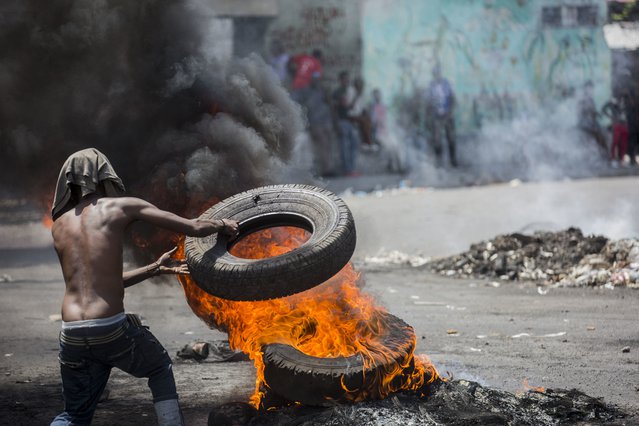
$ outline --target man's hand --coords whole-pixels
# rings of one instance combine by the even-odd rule
[[[123,282],[124,288],[127,288],[154,276],[162,274],[179,274],[190,275],[190,272],[184,259],[173,259],[172,256],[176,251],[178,247],[174,247],[173,249],[165,253],[156,261],[146,266],[130,271],[123,272]]]
[[[163,254],[156,262],[158,266],[158,274],[180,274],[189,275],[190,273],[185,259],[176,259],[172,258],[172,256],[178,248],[174,247],[173,249]]]
[[[227,235],[231,240],[238,236],[238,222],[230,219],[203,219],[197,218],[192,220],[195,231],[189,235],[199,237],[204,237],[216,233],[221,233]]]
[[[231,240],[237,237],[239,232],[239,224],[237,221],[229,219],[221,219],[222,225],[224,226],[220,229],[220,233],[221,232],[228,236]]]

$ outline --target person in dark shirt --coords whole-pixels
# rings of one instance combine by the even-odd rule
[[[342,162],[343,173],[348,176],[354,176],[358,174],[355,170],[357,157],[360,141],[359,135],[357,129],[351,119],[351,113],[356,97],[356,92],[350,82],[350,77],[348,71],[342,71],[339,75],[339,85],[333,93],[333,100],[339,137],[340,151]]]
[[[632,90],[626,90],[623,95],[623,103],[628,132],[628,148],[627,152],[630,158],[630,166],[637,166],[636,156],[637,146],[639,142],[639,104],[636,97],[636,93]]]
[[[316,75],[312,78],[310,86],[299,91],[297,99],[306,109],[310,138],[315,161],[314,168],[316,173],[321,176],[330,176],[334,174],[335,165],[333,163],[334,142],[335,138],[333,127],[331,110],[330,105],[325,92],[322,87],[320,75]]]
[[[440,65],[436,65],[432,71],[433,78],[425,92],[426,117],[426,121],[429,131],[432,145],[435,152],[437,163],[441,165],[442,149],[441,135],[445,133],[448,144],[449,160],[452,167],[457,167],[456,150],[456,140],[454,116],[454,110],[456,102],[454,93],[450,82],[442,76]]]
[[[594,85],[591,80],[585,83],[582,96],[578,103],[578,128],[589,138],[595,141],[598,147],[602,158],[607,158],[608,150],[605,140],[605,138],[598,121],[598,113],[592,92],[593,92]]]

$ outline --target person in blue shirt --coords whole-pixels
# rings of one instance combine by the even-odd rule
[[[425,104],[426,124],[438,165],[442,164],[442,134],[445,133],[448,146],[449,160],[452,167],[457,167],[455,124],[454,120],[455,96],[450,82],[442,76],[441,67],[437,64],[432,71],[433,78],[425,92]]]

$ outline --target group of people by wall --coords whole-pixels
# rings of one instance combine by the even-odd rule
[[[379,89],[366,92],[364,80],[360,77],[353,78],[346,69],[338,74],[336,83],[329,85],[324,75],[322,51],[316,49],[309,53],[290,55],[276,42],[272,51],[271,65],[282,82],[290,91],[294,100],[305,109],[308,121],[308,132],[315,161],[315,173],[322,176],[359,176],[358,159],[360,152],[378,152],[384,149],[389,135],[389,120],[386,107]],[[397,122],[404,132],[422,141],[413,145],[432,156],[436,167],[458,167],[455,113],[458,101],[451,82],[445,78],[440,65],[435,64],[429,84],[419,90],[404,105],[398,104],[398,116],[410,117],[407,122]],[[627,164],[636,165],[636,155],[639,142],[639,103],[631,90],[620,91],[599,111],[593,97],[593,83],[588,80],[577,103],[577,126],[586,142],[597,146],[602,159],[610,159],[613,167]],[[483,128],[483,111],[495,101],[485,90],[473,99],[473,111],[479,128]],[[507,94],[499,101],[500,121],[515,119],[515,99]],[[609,132],[600,123],[603,117],[610,121]]]
[[[364,80],[360,77],[352,78],[349,71],[343,70],[338,74],[336,83],[332,87],[327,84],[324,74],[322,52],[317,49],[309,53],[289,55],[277,41],[272,47],[271,65],[282,83],[289,89],[294,100],[305,109],[308,121],[308,130],[316,164],[316,174],[323,176],[359,176],[358,157],[360,152],[375,153],[383,150],[389,134],[387,111],[381,92],[378,88],[367,93]],[[457,167],[455,122],[454,115],[456,100],[452,85],[442,74],[438,64],[433,70],[431,83],[421,94],[424,106],[423,120],[437,164],[443,164],[445,144],[447,157],[451,167]]]
[[[281,81],[290,91],[293,99],[305,109],[308,122],[308,130],[314,155],[316,174],[323,176],[356,176],[360,174],[357,165],[357,159],[360,151],[378,152],[383,143],[387,128],[386,107],[382,101],[381,93],[378,89],[366,94],[364,81],[361,77],[352,78],[347,70],[339,72],[337,84],[332,88],[326,82],[322,61],[323,55],[321,50],[316,49],[311,52],[292,55],[287,54],[280,44],[274,43],[272,51],[271,65]]]
[[[637,166],[636,156],[639,143],[639,103],[633,90],[626,88],[613,94],[613,98],[605,104],[599,112],[591,95],[594,87],[592,80],[585,83],[583,93],[578,105],[578,127],[587,139],[594,141],[600,147],[602,158],[610,158],[613,168],[625,165],[625,157],[628,156],[628,165]],[[609,128],[611,136],[609,149],[604,128],[600,124],[600,118],[608,118],[610,122]]]

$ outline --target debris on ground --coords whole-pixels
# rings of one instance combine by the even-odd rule
[[[545,285],[572,286],[604,286],[610,288],[620,285],[639,289],[639,239],[608,240],[605,236],[585,236],[578,228],[570,228],[564,231],[554,232],[539,231],[529,235],[518,233],[500,235],[491,240],[474,244],[464,253],[430,262],[425,267],[442,275],[454,277],[498,278],[504,280],[520,280],[536,281]]]
[[[318,425],[331,426],[354,425],[406,425],[410,424],[431,425],[477,425],[481,424],[535,426],[566,424],[612,424],[625,417],[623,413],[601,401],[576,390],[550,389],[540,391],[536,390],[514,393],[487,388],[477,383],[464,380],[451,380],[435,386],[423,398],[414,392],[402,392],[380,401],[365,401],[352,405],[338,405],[328,408],[322,408],[294,405],[260,412],[243,403],[227,403],[214,408],[209,415],[209,424],[294,425]]]
[[[369,256],[365,257],[363,267],[367,269],[373,268],[376,266],[386,267],[391,266],[403,266],[418,267],[428,263],[432,258],[424,256],[420,254],[411,255],[395,250],[391,251],[382,251],[374,256]]]
[[[245,361],[249,360],[248,356],[242,352],[231,349],[228,340],[218,340],[220,341],[206,342],[198,341],[186,345],[176,353],[177,357],[184,360],[191,360],[200,361],[207,360],[210,362],[232,362]]]

